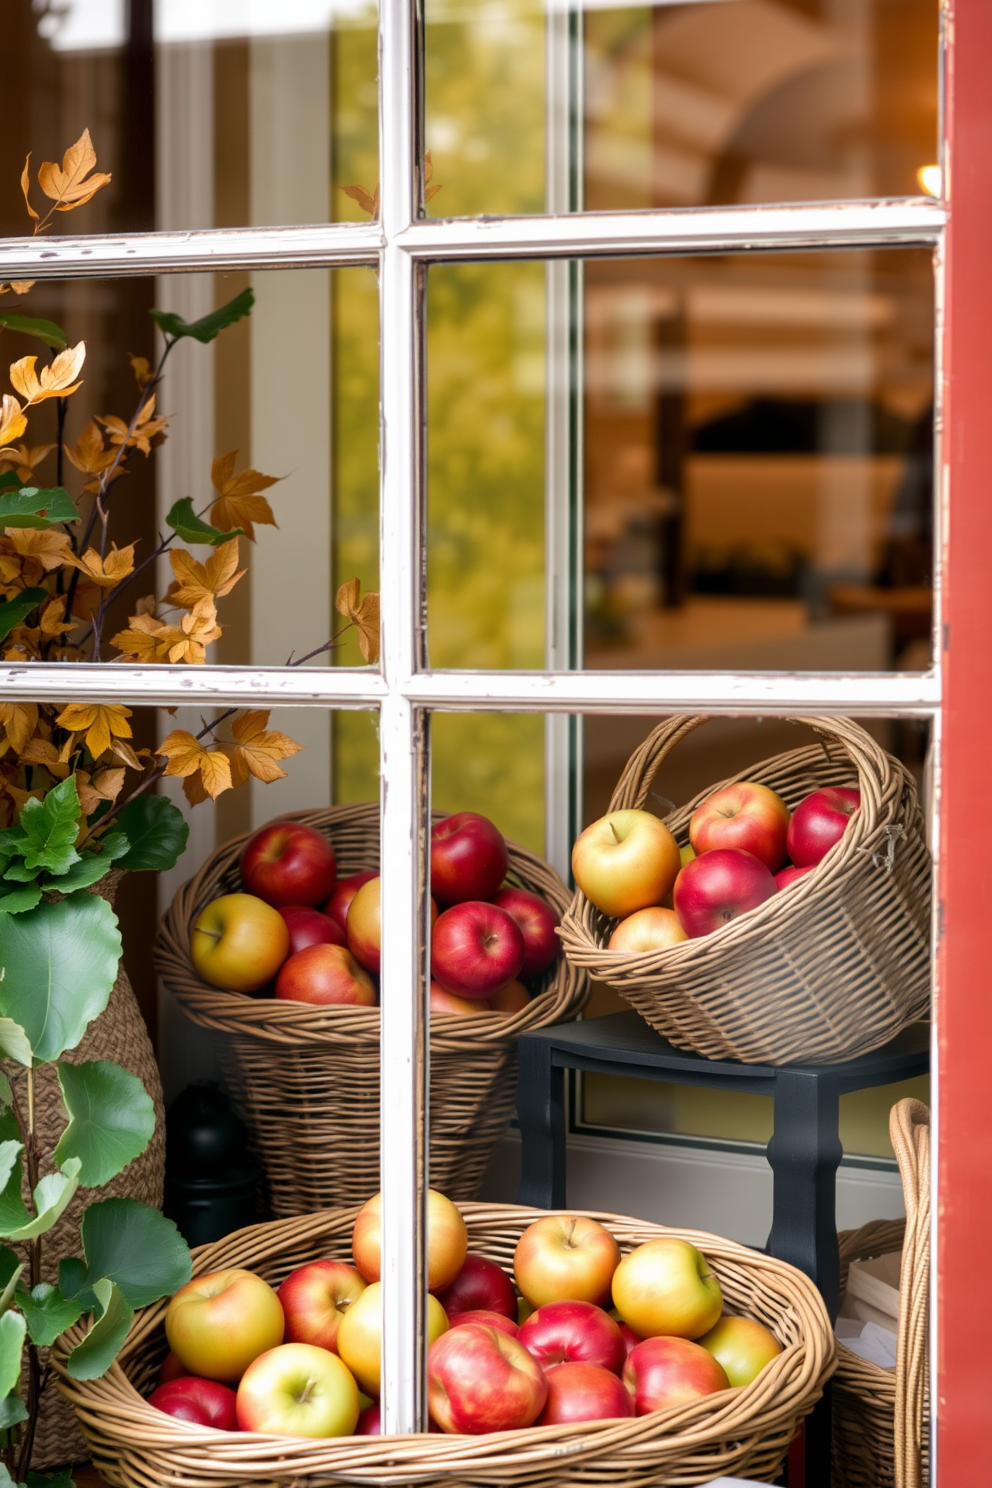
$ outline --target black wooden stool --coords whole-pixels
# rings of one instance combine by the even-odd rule
[[[632,1011],[528,1032],[520,1035],[517,1105],[522,1147],[522,1169],[518,1203],[543,1208],[566,1208],[566,1121],[563,1071],[571,1069],[771,1095],[774,1103],[773,1134],[765,1152],[773,1174],[773,1222],[768,1248],[771,1254],[798,1267],[817,1284],[833,1320],[839,1307],[839,1258],[836,1228],[836,1174],[842,1155],[839,1133],[839,1098],[843,1093],[890,1084],[929,1071],[929,1026],[913,1024],[883,1048],[843,1063],[827,1065],[758,1065],[711,1059],[675,1048]],[[817,1409],[807,1426],[807,1487],[829,1483],[829,1411]]]

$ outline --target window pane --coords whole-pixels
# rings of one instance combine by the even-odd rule
[[[182,0],[89,0],[85,4],[17,6],[13,33],[7,36],[11,84],[5,128],[7,168],[0,203],[0,234],[21,235],[31,230],[18,187],[20,164],[31,151],[33,203],[43,219],[52,204],[33,180],[42,161],[62,161],[63,152],[89,129],[100,169],[114,178],[91,202],[52,218],[49,233],[79,233],[305,223],[368,218],[342,188],[357,184],[373,193],[377,178],[377,9],[375,0],[288,0],[280,5],[198,5]]]
[[[357,578],[363,595],[378,588],[378,299],[374,272],[360,268],[218,276],[196,275],[116,281],[39,282],[19,301],[32,323],[5,328],[2,391],[23,410],[5,430],[0,447],[0,588],[7,601],[41,583],[65,612],[41,625],[37,607],[4,640],[5,660],[103,659],[241,665],[361,665],[376,658],[377,616],[362,653],[358,626],[334,609],[338,586]],[[20,490],[64,488],[58,525],[6,526],[3,511],[22,521]],[[62,381],[66,397],[40,396],[14,364],[34,356],[41,382],[58,374],[57,346],[63,336],[75,353]],[[187,330],[220,309],[221,328],[207,322],[194,337]]]
[[[608,210],[916,195],[935,186],[933,174],[922,184],[917,173],[937,159],[938,0],[694,0],[690,3],[623,4],[613,0],[489,0],[426,0],[426,137],[440,191],[427,211],[444,216],[576,209]],[[569,139],[572,115],[581,119],[582,167],[576,138]]]
[[[926,250],[847,251],[595,262],[584,265],[446,265],[431,269],[428,294],[428,572],[431,663],[447,667],[789,670],[924,670],[929,663],[932,589],[933,279]],[[573,601],[559,541],[553,622],[548,628],[546,533],[570,527],[575,541],[584,530],[584,575]],[[561,638],[572,626],[572,651]]]

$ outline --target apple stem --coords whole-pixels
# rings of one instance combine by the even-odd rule
[[[610,828],[613,834],[615,842],[618,843],[622,840],[612,819],[610,822]]]

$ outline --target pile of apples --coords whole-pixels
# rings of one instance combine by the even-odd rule
[[[809,874],[841,838],[860,803],[860,790],[850,787],[822,788],[808,795],[792,814],[778,793],[758,783],[736,782],[716,791],[697,807],[689,821],[689,846],[681,849],[663,821],[646,811],[633,809],[612,812],[587,827],[573,846],[572,869],[576,884],[595,907],[618,921],[606,949],[628,954],[655,951],[714,932]]]
[[[432,1430],[466,1435],[639,1416],[750,1383],[783,1348],[772,1332],[756,1319],[724,1314],[721,1288],[703,1253],[675,1236],[651,1240],[623,1256],[611,1231],[588,1217],[550,1214],[529,1225],[517,1244],[513,1265],[515,1283],[496,1262],[468,1252],[468,1234],[460,1212],[444,1195],[432,1190],[428,1197],[428,1401]],[[276,1291],[250,1270],[231,1269],[195,1278],[173,1296],[165,1316],[169,1350],[149,1404],[195,1425],[314,1438],[380,1434],[381,1202],[378,1194],[359,1211],[352,1236],[353,1265],[327,1258],[295,1269]]]
[[[191,960],[200,977],[212,985],[246,994],[270,989],[275,997],[314,1004],[368,1007],[376,1005],[382,934],[379,875],[365,870],[338,881],[335,848],[320,832],[298,822],[270,823],[247,840],[239,860],[243,892],[223,895],[205,906],[195,920],[190,939]],[[507,842],[489,818],[466,811],[437,822],[431,832],[431,1012],[512,1015],[529,1005],[532,986],[558,956],[557,915],[543,899],[527,890],[504,883],[509,865]]]

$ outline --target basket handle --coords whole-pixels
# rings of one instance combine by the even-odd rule
[[[890,1133],[903,1185],[907,1219],[900,1274],[900,1298],[897,1349],[894,1438],[896,1488],[921,1488],[923,1477],[924,1413],[927,1407],[930,1225],[930,1112],[921,1101],[906,1098],[895,1105],[890,1114]]]
[[[893,762],[866,730],[851,719],[816,716],[802,716],[785,720],[810,727],[823,739],[825,748],[835,741],[847,755],[857,772],[865,815],[876,818],[885,804],[898,798],[903,790],[902,775],[893,769]],[[613,793],[609,811],[643,807],[656,773],[669,754],[684,737],[711,719],[709,715],[677,715],[666,719],[657,725],[630,758]]]

